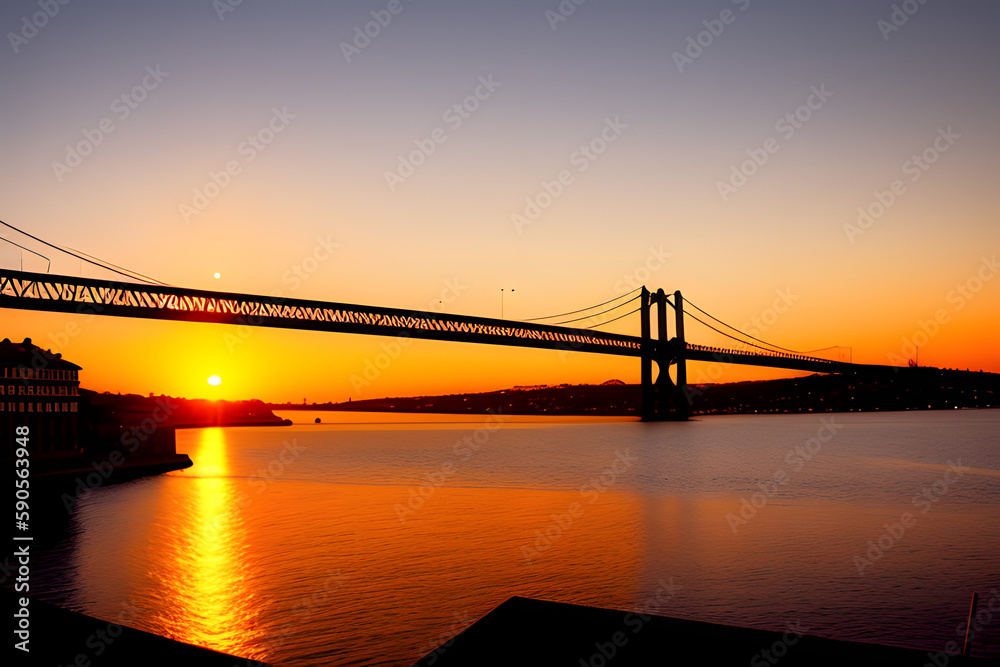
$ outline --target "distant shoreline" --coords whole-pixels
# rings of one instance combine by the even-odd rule
[[[689,386],[691,415],[744,414],[786,414],[994,408],[1000,407],[1000,374],[926,368],[906,368],[896,374],[874,377],[861,377],[853,375],[813,375],[800,378]],[[613,381],[599,385],[567,385],[514,388],[490,392],[410,397],[392,397],[311,404],[265,403],[270,410],[452,414],[458,415],[483,414],[490,410],[510,415],[555,416],[639,416],[642,387]]]

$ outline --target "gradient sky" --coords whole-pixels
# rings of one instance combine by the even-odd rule
[[[921,364],[1000,371],[1000,280],[993,259],[1000,250],[996,189],[1000,163],[1000,5],[969,0],[904,3],[912,16],[888,2],[638,1],[589,0],[562,18],[558,2],[316,2],[70,2],[46,18],[46,2],[15,0],[0,7],[3,112],[0,116],[0,219],[47,239],[180,286],[499,317],[501,287],[507,318],[528,318],[575,310],[613,297],[640,283],[675,291],[737,328],[759,317],[758,337],[797,350],[850,345],[854,361],[877,364],[911,356],[907,343],[918,337]],[[638,360],[418,341],[395,353],[388,338],[258,329],[244,339],[232,327],[0,311],[0,336],[29,337],[83,366],[83,385],[95,390],[211,397],[311,401],[497,389],[516,384],[638,381]],[[774,371],[693,364],[692,382],[774,377]],[[530,224],[517,226],[513,219],[566,169],[569,184]],[[413,172],[390,186],[385,175],[432,137],[444,138]],[[44,271],[45,262],[0,242],[0,266]],[[54,272],[105,278],[100,271],[46,251]],[[374,16],[390,20],[363,48],[344,50]],[[716,346],[724,341],[690,321],[688,340]],[[613,140],[592,160],[576,152],[603,133]],[[754,153],[762,163],[743,182],[729,180]],[[878,192],[890,204],[861,229],[858,207],[878,212]],[[226,185],[195,209],[214,172]],[[478,91],[481,97],[463,117],[447,111]],[[638,334],[637,314],[608,328]],[[270,143],[245,143],[271,124]],[[382,370],[368,367],[390,351],[396,358]],[[0,236],[42,251],[8,229]],[[216,389],[204,382],[213,373],[224,379]],[[79,162],[66,154],[83,144]],[[721,194],[720,181],[739,185]]]

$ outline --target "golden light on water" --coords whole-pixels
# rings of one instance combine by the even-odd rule
[[[239,656],[259,658],[261,646],[258,629],[258,608],[252,601],[254,595],[247,581],[246,531],[241,514],[238,491],[230,475],[225,431],[212,427],[201,432],[191,458],[198,462],[190,475],[177,475],[192,486],[185,502],[169,515],[175,520],[166,529],[174,535],[165,544],[172,553],[160,561],[163,571],[159,578],[169,610],[159,619],[162,626],[156,631],[184,642]]]

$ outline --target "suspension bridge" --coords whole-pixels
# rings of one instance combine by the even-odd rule
[[[691,396],[687,389],[687,361],[701,361],[777,368],[822,373],[841,373],[892,369],[826,359],[782,348],[745,334],[686,301],[678,289],[669,295],[661,289],[651,293],[645,286],[596,306],[532,320],[516,321],[363,305],[174,287],[71,249],[58,247],[21,232],[30,238],[128,279],[104,280],[0,268],[0,308],[332,332],[547,349],[640,358],[642,394],[641,416],[645,420],[682,420],[688,418]],[[685,315],[733,341],[733,348],[714,347],[690,343],[685,336]],[[640,315],[639,336],[600,331],[601,327],[636,313]],[[603,316],[609,317],[588,327],[568,326]],[[671,310],[675,334],[667,334]],[[676,366],[676,382],[670,378],[669,367]],[[9,241],[18,248],[45,257]],[[708,324],[699,315],[716,323]]]

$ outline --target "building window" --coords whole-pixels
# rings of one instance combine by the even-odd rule
[[[71,403],[70,404],[70,411],[73,412],[77,412],[77,403],[75,402]]]
[[[64,402],[63,404],[62,402],[62,412],[68,412],[68,404]]]

